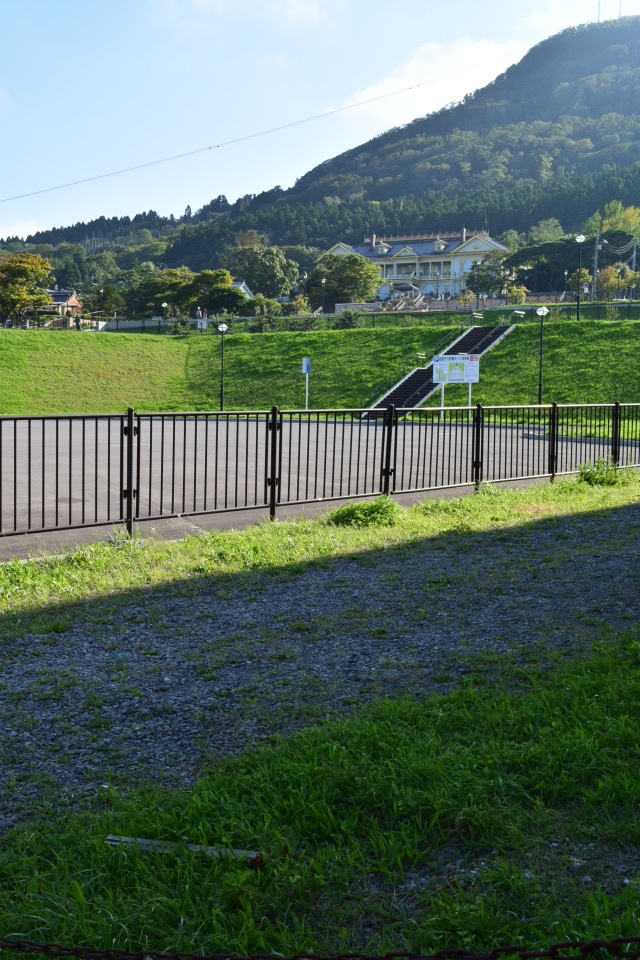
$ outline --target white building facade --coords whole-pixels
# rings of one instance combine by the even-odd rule
[[[415,296],[454,297],[463,292],[467,286],[473,288],[473,271],[476,264],[490,253],[508,254],[508,249],[493,239],[485,232],[468,233],[464,229],[459,233],[451,235],[413,236],[379,238],[375,235],[354,246],[343,243],[335,244],[326,254],[356,254],[376,263],[380,267],[381,279],[380,297],[385,300],[397,292],[407,292],[413,290]]]

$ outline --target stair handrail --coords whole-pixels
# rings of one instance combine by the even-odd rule
[[[479,354],[483,351],[480,348],[485,344],[487,340],[490,340],[494,333],[501,328],[506,328],[512,325],[513,317],[525,317],[527,312],[520,310],[515,310],[506,317],[502,318],[495,326],[491,328],[487,334],[476,346],[474,352]]]
[[[525,316],[524,311],[515,310],[507,317],[502,319],[500,322],[490,329],[489,333],[475,346],[475,353],[481,353],[480,347],[484,345],[486,341],[490,339],[494,332],[502,327],[506,328],[511,325],[511,321],[514,316]],[[409,407],[410,401],[417,397],[418,399],[420,394],[428,384],[425,383],[406,399],[404,406]],[[437,349],[434,355],[438,355]],[[435,382],[431,379],[431,383]]]
[[[429,383],[433,384],[434,382],[432,378],[431,380],[424,383],[408,397],[404,403],[404,407],[406,408],[410,406],[410,402],[415,398],[419,398],[420,393],[424,390],[426,393],[426,389]]]
[[[427,358],[429,354],[416,354],[412,355],[411,362],[407,357],[403,364],[403,371],[400,377],[389,384],[388,378],[384,382],[384,386],[381,385],[368,393],[368,398],[378,398],[384,395],[397,384],[404,380],[407,375],[419,366],[419,364],[413,364],[413,357],[417,360],[422,357]],[[433,356],[438,355],[442,346],[444,346],[458,339],[464,331],[468,328],[468,324],[461,324],[453,328],[448,328],[448,332],[438,341],[433,350]],[[370,408],[374,401],[367,399],[362,407]],[[431,365],[431,360],[425,364],[424,369]]]
[[[368,391],[367,398],[362,405],[362,409],[370,408],[376,400],[387,393],[395,385],[405,379],[406,376],[415,369],[412,360],[405,359],[400,377],[396,379],[389,385],[389,378],[379,382],[372,390]]]
[[[457,340],[463,331],[464,331],[468,328],[468,324],[461,324],[453,328],[454,335],[452,338],[450,333],[449,333],[439,340],[434,347],[434,356],[440,355],[441,347],[445,346],[451,342]]]

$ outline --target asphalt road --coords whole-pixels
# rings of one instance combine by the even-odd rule
[[[114,525],[122,521],[124,504],[121,491],[126,487],[126,440],[123,436],[124,419],[119,417],[0,420],[0,534],[94,524]],[[138,516],[143,520],[216,511],[263,508],[268,504],[271,438],[266,415],[241,414],[224,417],[174,417],[142,418],[134,449],[134,486],[138,491]],[[381,421],[360,421],[341,414],[298,416],[283,421],[277,473],[280,477],[279,502],[288,504],[374,495],[379,492],[387,433]],[[393,488],[398,493],[465,485],[473,482],[473,425],[465,410],[444,421],[433,411],[423,414],[422,421],[400,421],[392,444]],[[546,425],[531,415],[529,423],[517,424],[501,413],[502,423],[487,422],[483,430],[483,480],[497,481],[538,476],[548,473],[548,441]],[[557,473],[576,471],[578,464],[609,455],[608,429],[604,421],[601,429],[590,430],[591,436],[559,432]],[[638,443],[622,445],[625,462],[639,461]]]

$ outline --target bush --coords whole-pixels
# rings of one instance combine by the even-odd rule
[[[403,509],[394,501],[384,494],[372,502],[360,503],[351,502],[328,515],[327,522],[337,526],[349,526],[359,528],[374,526],[392,526],[399,522]]]
[[[358,327],[358,322],[360,315],[356,312],[347,310],[338,315],[333,325],[335,330],[354,329]]]
[[[602,486],[625,485],[634,481],[637,477],[635,472],[630,467],[620,470],[610,458],[599,458],[595,463],[589,462],[578,466],[578,479],[593,486]]]

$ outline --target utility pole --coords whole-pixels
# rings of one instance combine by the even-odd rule
[[[634,236],[633,241],[633,248],[632,261],[631,268],[633,272],[636,272],[637,254],[637,244],[638,238]]]
[[[580,322],[581,289],[582,285],[582,245],[585,240],[584,235],[580,235],[575,239],[579,246],[579,262],[578,273],[577,296],[577,309],[576,318]]]
[[[600,244],[600,236],[598,231],[596,235],[594,255],[593,280],[591,295],[591,302],[595,301],[596,297],[597,285],[598,261],[598,252],[603,249],[604,244],[609,242],[604,238]]]

